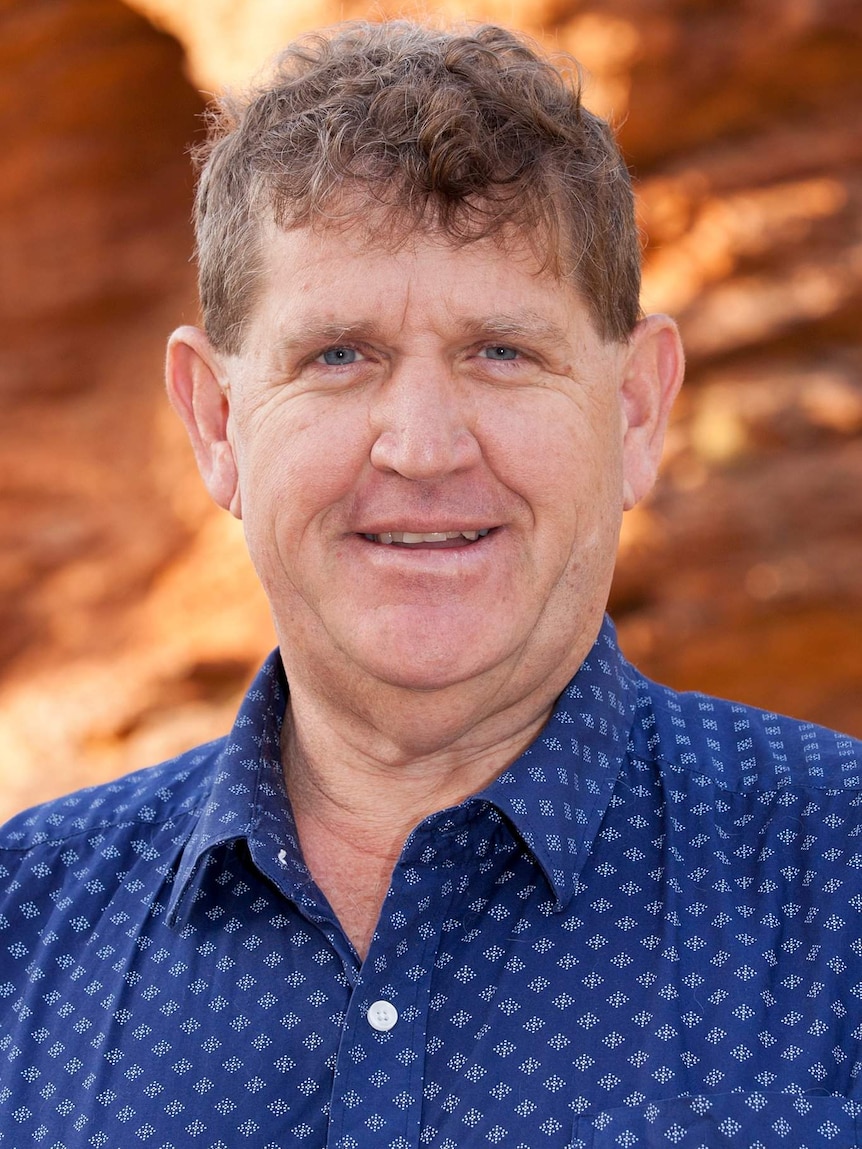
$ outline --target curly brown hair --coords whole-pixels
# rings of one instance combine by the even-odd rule
[[[299,39],[279,56],[266,83],[243,96],[225,95],[211,112],[209,140],[199,151],[200,174],[196,203],[197,261],[204,326],[213,344],[228,354],[240,352],[246,323],[260,286],[262,223],[269,220],[282,228],[348,226],[360,219],[379,242],[397,244],[419,228],[458,243],[494,236],[502,243],[513,227],[529,237],[544,270],[572,281],[581,292],[601,337],[609,340],[627,340],[639,316],[640,248],[629,176],[608,124],[582,107],[578,65],[570,59],[552,63],[522,36],[492,25],[445,32],[402,20],[378,24],[357,22]]]

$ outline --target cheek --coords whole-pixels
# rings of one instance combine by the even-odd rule
[[[577,403],[568,395],[538,393],[524,397],[527,401],[506,411],[497,411],[485,421],[483,442],[486,457],[496,474],[538,512],[542,507],[556,518],[582,517],[585,511],[599,503],[622,498],[622,437],[618,412],[607,403],[592,407]]]
[[[270,410],[265,418],[259,418],[246,441],[249,445],[241,457],[240,480],[243,491],[244,518],[251,545],[252,536],[260,540],[273,537],[275,549],[287,557],[298,548],[309,525],[319,516],[344,499],[354,486],[366,445],[361,443],[357,425],[319,408],[304,409],[297,403],[282,411]]]

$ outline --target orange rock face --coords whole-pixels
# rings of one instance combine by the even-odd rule
[[[186,150],[199,133],[204,89],[245,79],[285,39],[306,28],[365,13],[361,3],[289,5],[243,0],[219,5],[193,0],[10,0],[0,14],[0,129],[5,144],[0,193],[0,813],[148,762],[224,730],[253,667],[273,641],[267,608],[251,574],[237,524],[207,504],[181,433],[163,397],[161,363],[166,333],[196,313],[188,219],[192,181]],[[669,438],[662,480],[652,500],[627,517],[612,605],[626,649],[647,672],[679,686],[698,687],[862,733],[862,10],[854,0],[762,0],[756,5],[707,5],[684,0],[610,0],[580,3],[506,2],[474,5],[474,16],[511,21],[582,58],[589,71],[587,102],[622,123],[622,141],[637,177],[647,248],[644,303],[678,316],[689,352],[689,378]]]

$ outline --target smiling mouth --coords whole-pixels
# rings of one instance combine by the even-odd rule
[[[364,538],[370,541],[386,545],[415,546],[426,544],[461,545],[465,542],[471,543],[488,535],[491,527],[477,530],[470,530],[420,533],[405,531],[384,532],[379,534],[365,534]]]

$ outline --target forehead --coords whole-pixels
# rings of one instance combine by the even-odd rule
[[[404,313],[433,324],[446,319],[495,314],[500,318],[502,335],[507,316],[514,331],[526,322],[591,323],[584,303],[574,283],[559,277],[536,250],[533,234],[514,226],[466,243],[433,228],[383,234],[379,222],[350,219],[333,225],[282,229],[271,223],[262,234],[260,288],[251,321],[264,317],[285,324],[310,322],[337,324],[372,317],[380,320]]]

